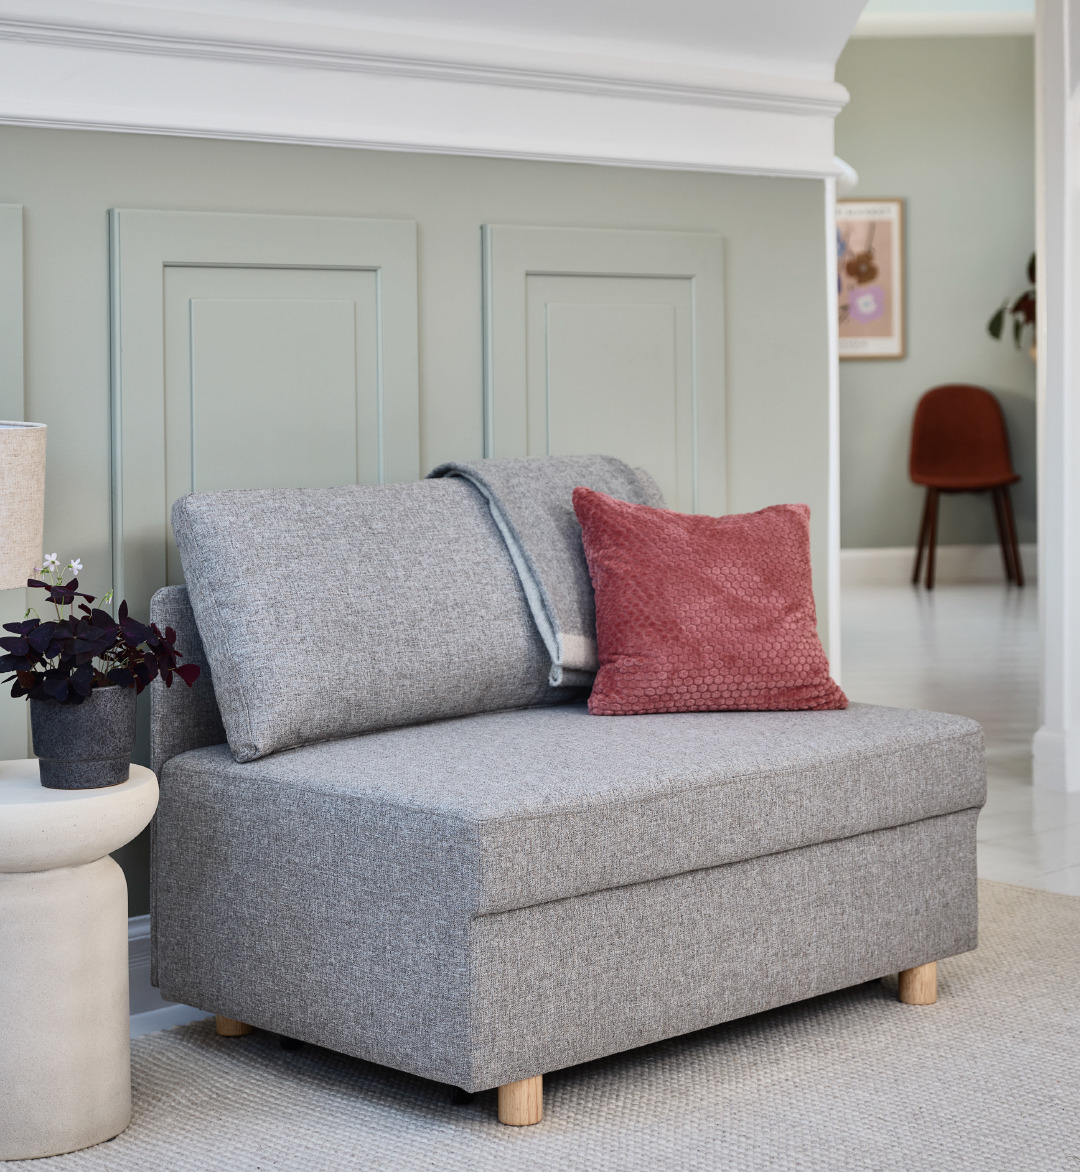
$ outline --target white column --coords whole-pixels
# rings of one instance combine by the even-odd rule
[[[1039,585],[1042,652],[1042,722],[1034,740],[1034,784],[1056,790],[1080,790],[1080,532],[1077,528],[1080,513],[1080,393],[1072,340],[1078,336],[1080,261],[1076,225],[1080,216],[1080,200],[1075,185],[1080,140],[1077,133],[1077,104],[1072,95],[1071,41],[1080,25],[1078,0],[1038,0],[1036,41],[1038,326]]]
[[[836,180],[830,176],[824,180],[825,190],[826,298],[828,341],[828,590],[827,618],[828,626],[828,654],[831,674],[837,683],[841,683],[841,657],[842,643],[841,620],[840,518],[840,457],[839,422],[840,404],[839,381],[837,260],[836,229]]]

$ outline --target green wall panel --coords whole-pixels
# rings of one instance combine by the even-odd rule
[[[823,184],[819,181],[665,171],[0,126],[0,199],[25,208],[27,416],[49,424],[45,542],[65,557],[82,556],[88,588],[100,592],[112,584],[109,209],[126,208],[175,212],[410,221],[416,224],[416,339],[419,398],[419,466],[421,473],[442,460],[477,458],[484,450],[484,370],[482,224],[714,234],[723,237],[723,422],[726,438],[722,472],[730,511],[746,511],[781,501],[805,501],[813,511],[813,547],[820,616],[825,617],[827,485],[828,373]],[[131,881],[132,913],[146,911],[145,842],[141,839],[122,855]],[[161,439],[145,460],[146,482],[160,478],[153,524],[161,527],[167,468]],[[339,420],[344,409],[337,361],[330,357],[329,376],[339,389],[325,417]],[[259,409],[258,394],[241,388],[222,414],[232,420],[250,394],[252,413]],[[250,292],[213,288],[194,300],[244,300]],[[221,379],[228,354],[207,361],[206,377]],[[582,318],[575,318],[566,339],[580,346]],[[319,294],[329,301],[358,299],[359,292]],[[154,296],[160,312],[165,281],[159,278]],[[266,326],[248,318],[249,339]],[[365,348],[358,323],[357,355]],[[321,411],[317,394],[308,409]]]

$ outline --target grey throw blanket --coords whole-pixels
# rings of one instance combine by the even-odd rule
[[[549,681],[554,687],[589,685],[597,667],[594,601],[580,530],[572,505],[572,491],[581,485],[631,503],[663,507],[665,502],[657,485],[645,471],[632,468],[616,458],[604,456],[551,456],[496,459],[444,463],[430,472],[428,478],[456,476],[466,479],[486,500],[496,524],[504,538],[538,628],[553,662]]]

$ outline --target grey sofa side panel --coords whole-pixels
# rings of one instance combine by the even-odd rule
[[[662,879],[476,918],[472,930],[472,1088],[488,1087],[583,1062],[815,996],[971,950],[977,946],[976,808],[896,827]]]
[[[173,763],[163,770],[152,861],[154,970],[162,996],[334,1049],[446,1081],[453,1081],[448,1057],[467,1053],[469,905],[477,899],[478,855],[475,826],[365,797],[326,802],[315,777],[310,790],[288,790],[263,778],[247,784],[216,770],[184,774]],[[223,760],[231,760],[227,745],[220,746]]]
[[[191,689],[176,678],[168,688],[158,677],[150,686],[151,726],[151,768],[160,777],[164,765],[171,758],[186,751],[226,742],[226,736],[216,700],[211,672],[185,586],[170,586],[157,591],[151,600],[150,619],[163,630],[170,625],[177,633],[176,645],[184,657],[182,662],[198,664],[202,672]]]

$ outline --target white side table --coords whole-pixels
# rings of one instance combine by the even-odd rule
[[[150,821],[158,801],[158,784],[152,771],[132,764],[129,781],[105,789],[51,790],[40,786],[36,759],[0,762],[0,1149],[0,1160],[35,1158],[76,1150],[112,1138],[129,1124],[131,1109],[128,989],[127,888],[121,868],[107,855],[135,837]]]

